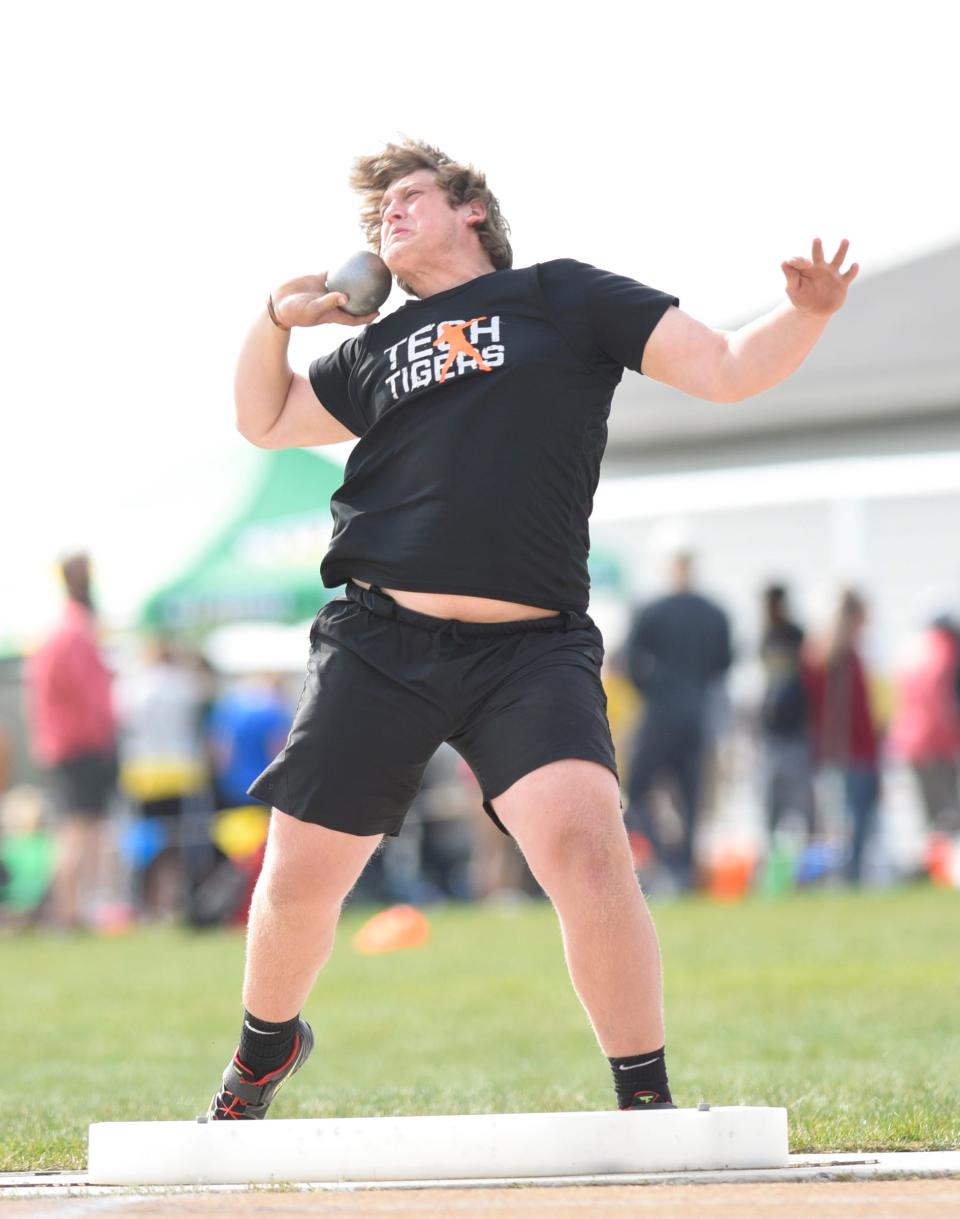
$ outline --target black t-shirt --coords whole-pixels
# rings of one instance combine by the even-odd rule
[[[310,365],[310,381],[322,405],[359,438],[331,504],[335,529],[320,571],[326,587],[335,587],[354,577],[386,588],[477,596],[555,609],[586,610],[589,601],[588,522],[606,440],[611,398],[626,366],[639,372],[647,339],[667,308],[679,300],[632,280],[566,258],[525,268],[490,272],[457,287],[406,304]]]

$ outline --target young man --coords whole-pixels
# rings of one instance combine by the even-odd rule
[[[333,501],[334,535],[321,569],[325,585],[347,589],[319,612],[311,630],[312,652],[303,696],[286,748],[251,787],[251,794],[274,806],[265,863],[250,914],[241,1042],[209,1109],[211,1119],[262,1118],[279,1085],[303,1065],[314,1038],[300,1011],[331,949],[342,903],[384,834],[397,834],[430,756],[445,739],[469,762],[481,785],[486,811],[517,843],[558,913],[570,975],[613,1072],[620,1108],[673,1107],[665,1069],[659,943],[632,867],[600,674],[604,646],[588,607],[588,525],[614,389],[626,366],[710,400],[732,403],[777,383],[800,364],[841,302],[857,267],[840,274],[847,244],[827,263],[817,240],[812,258],[784,262],[789,302],[734,335],[713,331],[679,311],[677,298],[568,259],[514,271],[507,227],[482,175],[428,146],[409,141],[357,162],[350,182],[363,197],[362,227],[411,301],[386,318],[351,316],[322,274],[289,281],[274,291],[243,346],[235,382],[238,430],[259,447],[319,446],[359,437]],[[311,366],[309,380],[292,372],[286,357],[290,327],[333,323],[366,328]]]

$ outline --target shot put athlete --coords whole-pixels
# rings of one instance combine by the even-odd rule
[[[588,526],[614,391],[626,367],[710,401],[731,404],[771,387],[797,369],[843,301],[857,264],[842,272],[847,241],[828,262],[817,239],[810,257],[785,261],[786,301],[736,333],[715,331],[683,313],[673,296],[569,258],[514,270],[507,226],[483,175],[425,144],[407,141],[355,162],[351,183],[361,197],[364,234],[410,299],[391,315],[352,316],[343,293],[327,291],[325,273],[293,280],[275,289],[242,348],[235,383],[238,428],[251,443],[267,449],[331,444],[358,437],[332,504],[335,528],[321,571],[325,586],[346,588],[317,614],[310,633],[311,654],[301,702],[285,748],[249,790],[273,808],[265,862],[250,912],[240,1043],[208,1111],[211,1120],[262,1118],[280,1085],[304,1064],[314,1041],[300,1012],[332,947],[341,905],[384,835],[397,835],[432,753],[448,740],[479,779],[486,813],[515,840],[558,914],[570,977],[612,1071],[620,1109],[673,1108],[665,1063],[660,956],[656,933],[632,866],[600,673],[604,643],[588,609]],[[287,359],[289,329],[332,323],[359,328],[335,351],[312,362],[307,378],[292,372]]]

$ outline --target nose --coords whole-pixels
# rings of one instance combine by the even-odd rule
[[[401,218],[404,214],[404,209],[400,200],[395,200],[388,205],[384,212],[383,217],[385,223]]]

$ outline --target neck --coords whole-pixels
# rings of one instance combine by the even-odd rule
[[[439,264],[435,266],[421,266],[407,274],[400,272],[398,278],[402,285],[420,300],[469,282],[476,278],[493,272],[495,268],[482,250],[478,256],[462,260],[455,264]]]

